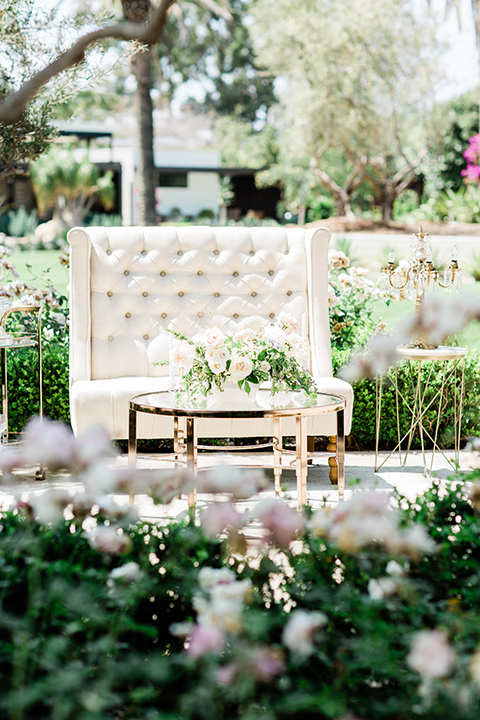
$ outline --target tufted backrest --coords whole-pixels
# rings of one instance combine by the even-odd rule
[[[310,343],[313,347],[312,368],[323,375],[331,375],[327,290],[327,250],[329,234],[324,228],[310,233],[300,228],[187,227],[104,227],[74,228],[67,234],[70,243],[71,345],[70,373],[73,381],[128,376],[167,375],[167,367],[152,364],[168,358],[169,333],[164,332],[168,326],[190,337],[212,325],[224,330],[265,325],[282,311],[291,314],[300,322],[303,316],[307,319]]]

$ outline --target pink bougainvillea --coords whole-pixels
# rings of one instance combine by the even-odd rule
[[[463,154],[467,162],[467,167],[461,171],[461,175],[464,177],[467,184],[480,184],[480,133],[469,138],[469,145]]]

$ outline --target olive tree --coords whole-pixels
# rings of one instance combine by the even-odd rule
[[[259,60],[282,80],[279,84],[280,106],[276,112],[280,151],[280,167],[290,168],[292,156],[297,168],[305,168],[305,182],[310,183],[313,176],[319,188],[327,189],[334,197],[338,214],[353,217],[352,195],[363,182],[370,182],[385,221],[390,218],[395,197],[409,184],[419,167],[429,140],[438,49],[433,15],[419,18],[412,13],[410,0],[259,0],[253,9],[256,20],[256,35]],[[342,150],[344,161],[333,166],[324,159],[331,150]],[[275,15],[276,23],[269,21]]]

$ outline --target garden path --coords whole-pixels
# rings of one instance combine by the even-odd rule
[[[400,466],[396,455],[391,457],[378,473],[374,472],[374,452],[346,452],[346,500],[350,497],[354,489],[359,488],[391,492],[394,488],[411,499],[428,488],[432,481],[424,477],[421,452],[415,450],[410,453],[405,467]],[[33,471],[17,473],[13,477],[0,479],[0,506],[10,506],[15,497],[24,497],[30,493],[39,493],[50,487],[78,489],[80,484],[65,474],[50,476],[43,482],[35,481]],[[310,466],[308,476],[308,498],[311,505],[317,508],[326,497],[327,504],[335,505],[338,501],[338,491],[330,485],[327,465],[324,459],[316,459],[314,465]],[[146,496],[138,495],[135,499],[135,506],[140,516],[146,520],[159,521],[184,515],[187,511],[186,499],[175,500],[168,506],[156,505]],[[442,454],[437,452],[434,459],[434,475],[443,481],[453,476],[454,472]],[[289,469],[285,471],[282,478],[285,488],[285,498],[296,505],[296,489],[295,472]],[[138,464],[139,469],[168,467],[167,463],[159,461],[157,456],[149,454],[139,455]],[[269,454],[242,454],[242,462],[251,465],[271,462]],[[226,465],[236,464],[239,458],[231,453],[216,452],[214,462]],[[473,461],[472,455],[463,450],[460,454],[460,470],[469,470]],[[271,480],[267,489],[259,495],[263,498],[274,497],[272,472],[267,470],[267,475]],[[199,468],[212,463],[211,452],[199,455]],[[208,495],[198,495],[198,507],[202,508],[213,499]],[[123,454],[111,462],[118,467],[127,466],[127,457]],[[258,498],[241,503],[247,507],[252,505]],[[380,463],[388,453],[379,453]],[[116,500],[129,502],[126,496]],[[450,458],[454,453],[447,453]],[[427,453],[428,460],[431,455]]]

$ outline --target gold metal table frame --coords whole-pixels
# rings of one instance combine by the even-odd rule
[[[266,466],[274,469],[275,493],[280,493],[280,481],[282,470],[287,468],[282,463],[282,456],[286,451],[283,447],[282,422],[283,418],[294,417],[296,425],[295,446],[295,463],[297,486],[297,500],[299,507],[303,507],[307,500],[308,458],[321,453],[308,453],[307,448],[307,418],[316,414],[336,413],[337,421],[337,438],[336,457],[338,469],[338,483],[339,499],[343,499],[345,484],[345,443],[344,422],[345,400],[340,396],[322,393],[318,393],[315,404],[307,405],[296,404],[298,394],[291,393],[288,405],[277,408],[271,401],[270,391],[261,389],[257,394],[256,407],[246,410],[233,408],[228,410],[202,409],[185,406],[178,400],[178,395],[169,391],[162,391],[138,395],[132,398],[129,405],[129,430],[128,447],[129,465],[135,465],[137,444],[137,413],[144,413],[169,416],[173,417],[173,430],[174,454],[177,459],[182,450],[180,439],[181,430],[180,423],[184,423],[185,450],[187,470],[195,477],[197,473],[197,453],[198,449],[196,423],[197,419],[248,418],[267,418],[272,420],[273,465]],[[195,504],[195,490],[189,494],[188,503],[191,509]],[[236,446],[236,450],[249,448]]]
[[[465,360],[468,350],[460,347],[441,346],[431,349],[398,347],[396,352],[409,366],[411,395],[405,396],[399,387],[397,366],[393,367],[387,374],[395,389],[397,435],[398,443],[379,465],[378,457],[382,401],[383,376],[376,378],[376,422],[375,471],[376,473],[397,450],[400,464],[405,466],[414,434],[418,429],[425,477],[431,477],[435,454],[437,449],[453,468],[458,468],[461,432],[461,422],[464,392],[464,374]],[[454,420],[454,461],[447,457],[443,448],[438,445],[438,432],[447,389],[453,404]],[[400,426],[400,407],[402,403],[408,409],[411,424],[403,435]],[[424,424],[425,414],[435,406],[437,411],[436,423],[431,433]],[[432,373],[436,364],[441,366],[441,379],[439,388],[430,393]],[[425,445],[427,438],[432,445],[432,453],[430,463],[426,462]],[[424,378],[422,378],[422,364],[425,360],[432,363]],[[406,441],[406,446],[402,462],[402,446]]]
[[[15,350],[26,347],[37,347],[39,380],[38,388],[39,398],[39,418],[43,417],[43,373],[41,331],[41,308],[34,306],[19,306],[13,307],[4,312],[0,320],[0,326],[6,335],[0,336],[0,363],[2,378],[2,411],[6,416],[6,428],[2,437],[2,444],[7,445],[11,440],[12,433],[8,429],[8,384],[7,361],[7,351]],[[31,316],[35,318],[35,327],[30,331],[15,331],[10,333],[7,326],[9,318],[16,315]],[[43,480],[45,476],[45,469],[41,465],[37,470],[35,476],[37,480]]]

